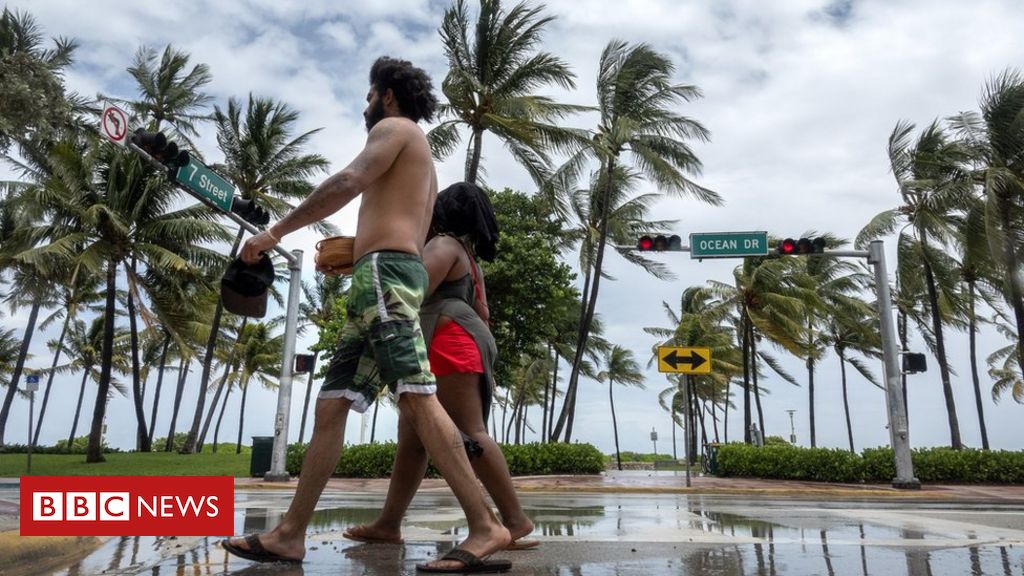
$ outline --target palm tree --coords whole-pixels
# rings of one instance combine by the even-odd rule
[[[283,318],[267,323],[259,322],[248,325],[243,329],[239,345],[241,349],[239,356],[240,362],[240,371],[238,375],[238,385],[242,392],[236,453],[241,453],[241,442],[243,437],[245,409],[249,384],[254,377],[267,388],[276,388],[276,379],[279,374],[282,357],[283,335],[271,336],[270,332]]]
[[[1002,289],[1005,300],[1013,312],[1013,324],[1016,334],[1024,334],[1024,278],[1019,272],[1024,264],[1024,254],[1019,247],[1024,246],[1024,161],[1021,157],[1021,151],[1024,147],[1024,129],[1018,121],[1024,109],[1024,78],[1018,70],[1006,69],[987,84],[980,105],[981,113],[968,112],[951,119],[952,128],[960,137],[961,144],[969,150],[974,179],[982,188],[986,216],[984,224],[992,261],[998,264],[1003,275]],[[1017,368],[1024,377],[1024,346],[1016,346]]]
[[[72,64],[72,57],[77,45],[75,41],[61,37],[53,39],[53,48],[44,48],[42,34],[34,18],[28,13],[12,12],[5,6],[0,17],[0,77],[5,78],[0,84],[0,153],[6,153],[12,141],[23,143],[31,139],[46,140],[69,122],[73,107],[65,93],[61,76],[64,69]]]
[[[275,217],[283,216],[293,208],[292,202],[300,201],[314,190],[309,178],[327,169],[329,163],[320,155],[303,153],[303,149],[318,129],[293,136],[299,114],[285,104],[268,99],[255,97],[250,94],[244,117],[241,103],[235,99],[230,99],[226,113],[216,106],[214,116],[217,127],[218,144],[225,155],[224,164],[216,166],[237,188],[237,192],[244,198],[253,200]],[[208,387],[214,352],[220,326],[222,308],[218,302],[213,317],[212,328],[207,342],[200,385],[203,390]],[[188,437],[181,452],[195,451],[202,421],[205,395],[200,395]],[[233,259],[245,230],[239,228],[229,257]],[[324,221],[315,226],[321,233],[330,234],[335,233],[333,227]]]
[[[889,138],[888,153],[891,166],[903,203],[900,207],[880,213],[859,233],[856,244],[861,247],[871,240],[893,232],[902,223],[913,230],[916,250],[919,254],[930,309],[931,333],[942,382],[952,447],[959,450],[962,446],[946,351],[942,324],[952,318],[954,312],[950,306],[959,301],[951,262],[944,248],[955,236],[957,214],[967,203],[973,182],[959,167],[966,157],[963,148],[949,138],[936,120],[922,130],[915,143],[911,141],[915,125],[907,122],[898,123]],[[902,260],[898,265],[907,276],[913,272],[904,268]]]
[[[582,132],[559,126],[558,121],[567,116],[589,108],[559,103],[550,98],[533,94],[537,89],[552,84],[565,89],[575,88],[574,75],[566,62],[540,49],[543,30],[555,17],[541,15],[544,7],[530,7],[524,2],[517,3],[508,11],[503,10],[500,0],[480,0],[480,10],[474,27],[465,0],[456,0],[455,4],[447,9],[439,31],[450,68],[441,88],[448,102],[439,106],[440,123],[428,135],[435,157],[442,159],[450,155],[461,141],[460,127],[469,128],[470,137],[465,166],[465,181],[476,183],[479,175],[484,132],[490,132],[502,140],[514,158],[526,169],[540,186],[549,174],[549,151],[553,148],[565,148],[582,137]]]
[[[876,377],[859,358],[848,356],[852,352],[871,358],[880,358],[881,336],[879,330],[875,329],[877,314],[866,303],[856,300],[850,300],[847,305],[840,308],[833,308],[833,313],[825,324],[826,341],[836,353],[840,362],[842,395],[850,452],[855,453],[853,433],[849,407],[846,368],[847,364],[854,367],[862,376],[877,387],[884,389]]]
[[[644,377],[631,351],[618,345],[613,345],[605,357],[605,369],[598,374],[596,379],[600,382],[607,381],[609,386],[609,398],[616,452],[616,460],[618,471],[622,469],[613,393],[614,384],[629,385],[644,389]]]
[[[70,362],[52,368],[53,373],[69,373],[82,372],[82,379],[68,441],[69,450],[73,444],[78,425],[85,393],[86,383],[91,379],[94,383],[100,384],[102,374],[100,368],[105,337],[104,330],[106,324],[103,316],[97,316],[87,325],[83,320],[76,320],[71,324],[68,336],[62,348]],[[116,350],[112,356],[112,363],[117,371],[123,373],[129,369],[129,360],[124,346],[126,332],[120,328],[115,335]],[[110,378],[110,386],[126,397],[127,389],[116,379]]]
[[[20,352],[21,344],[15,336],[13,329],[5,331],[0,331],[0,387],[10,386],[10,375],[16,362]]]
[[[630,158],[639,172],[669,194],[690,196],[700,201],[716,205],[723,203],[719,195],[691,181],[686,175],[700,173],[702,164],[684,140],[693,138],[705,142],[710,135],[701,124],[675,111],[682,103],[701,96],[697,87],[670,83],[675,67],[668,58],[644,44],[631,45],[615,39],[604,48],[599,65],[597,96],[600,122],[587,147],[572,155],[559,172],[555,185],[560,189],[568,189],[566,183],[576,181],[585,170],[590,159],[597,159],[600,165],[598,184],[593,188],[596,227],[594,257],[589,283],[584,286],[585,307],[568,386],[571,395],[577,387],[585,349],[603,275],[603,260],[609,236],[612,206],[621,166],[628,166]],[[555,429],[555,437],[560,434],[567,414],[563,412]]]
[[[199,121],[208,120],[209,116],[204,111],[213,98],[202,91],[213,80],[207,64],[195,64],[189,69],[190,55],[168,44],[160,55],[152,47],[142,46],[136,51],[132,64],[127,70],[135,81],[140,94],[136,100],[113,100],[127,105],[135,115],[151,123],[152,130],[160,131],[165,122],[169,124],[175,136],[189,142],[191,138],[198,135],[195,124]]]
[[[312,284],[303,283],[304,302],[300,302],[299,311],[303,319],[314,327],[318,332],[318,343],[312,348],[313,354],[312,364],[315,368],[321,347],[336,345],[332,342],[325,342],[323,337],[325,329],[332,320],[337,323],[339,316],[345,316],[344,294],[347,292],[348,276],[329,276],[317,273]],[[316,370],[313,368],[307,378],[307,388],[305,394],[300,425],[299,444],[303,442],[305,428],[313,381]]]

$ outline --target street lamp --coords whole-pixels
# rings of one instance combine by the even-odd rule
[[[791,424],[791,428],[790,443],[796,445],[796,438],[794,422],[793,418],[796,410],[794,409],[789,409],[785,411],[789,414]]]

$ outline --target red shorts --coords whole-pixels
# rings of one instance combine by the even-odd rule
[[[456,373],[484,373],[481,356],[475,341],[469,333],[456,322],[452,321],[435,330],[428,354],[431,371],[437,378]]]

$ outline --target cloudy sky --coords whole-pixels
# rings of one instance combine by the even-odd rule
[[[548,2],[546,11],[557,18],[547,31],[545,48],[570,63],[578,77],[576,90],[545,92],[566,102],[593,105],[596,67],[601,50],[613,38],[649,44],[675,61],[677,82],[699,85],[705,96],[680,110],[703,123],[712,132],[712,142],[694,146],[705,167],[696,180],[724,196],[726,206],[714,208],[683,199],[664,200],[656,207],[656,217],[679,220],[678,233],[763,230],[778,236],[796,236],[807,230],[827,231],[851,239],[874,214],[897,205],[898,198],[885,156],[886,139],[899,119],[922,123],[975,108],[985,82],[1004,68],[1021,65],[1017,37],[1024,26],[1024,6],[1013,0],[765,1],[577,0]],[[447,69],[436,30],[447,2],[416,0],[358,3],[317,0],[146,2],[8,1],[6,6],[32,12],[47,35],[73,36],[81,44],[66,83],[78,93],[133,98],[136,92],[125,70],[139,45],[162,48],[169,42],[210,66],[213,78],[209,91],[218,105],[253,94],[281,99],[300,111],[302,130],[322,128],[310,145],[338,170],[361,148],[366,134],[361,119],[369,64],[382,53],[408,59],[427,69],[439,85]],[[677,303],[682,289],[714,279],[729,282],[735,260],[697,262],[680,253],[660,255],[679,278],[667,283],[645,275],[614,254],[606,260],[615,281],[603,283],[598,310],[607,324],[607,336],[646,362],[653,341],[641,328],[668,324],[660,302]],[[622,449],[651,451],[650,428],[660,433],[659,452],[667,452],[671,433],[668,415],[657,404],[657,393],[669,384],[654,368],[647,370],[646,390],[616,389]],[[914,446],[940,445],[949,441],[938,371],[910,377],[911,439]],[[808,443],[807,391],[770,376],[762,385],[771,392],[763,400],[767,433],[789,436],[789,409],[794,409],[798,443]],[[857,448],[887,444],[884,395],[857,375],[850,376],[851,401]],[[846,442],[836,360],[829,357],[817,371],[818,445],[841,447]],[[613,450],[606,386],[583,381],[575,436],[608,452]],[[966,445],[981,445],[964,334],[948,335],[961,430]],[[995,406],[986,393],[985,408],[993,448],[1022,449],[1018,423],[1024,408],[1007,399]],[[492,139],[483,148],[488,185],[531,191],[529,178]],[[48,444],[66,436],[78,382],[60,378],[41,441]],[[261,390],[251,393],[244,437],[271,434],[276,394]],[[109,443],[124,448],[134,445],[130,401],[118,397],[109,408]],[[6,437],[15,442],[25,441],[27,401],[17,400]],[[306,270],[312,270],[313,232],[290,235],[285,246],[306,250]],[[463,156],[459,153],[438,167],[442,184],[460,179]],[[209,160],[220,160],[211,126],[204,127],[198,144]],[[233,439],[237,433],[237,399],[229,408],[221,438]],[[332,219],[347,233],[354,229],[356,207],[351,205]],[[394,438],[395,418],[390,409],[381,411],[379,437]],[[986,355],[1005,342],[988,332],[981,337],[980,354]],[[27,313],[5,314],[1,324],[21,329]],[[296,388],[291,438],[296,438],[302,388]],[[788,357],[786,367],[804,383],[807,375],[800,362]],[[38,335],[31,347],[40,366],[48,356]],[[742,417],[731,417],[729,438],[741,437]],[[197,377],[193,377],[182,413],[191,413]],[[351,418],[346,438],[359,439],[359,418]],[[166,433],[169,417],[165,408],[158,421],[158,435]],[[571,124],[592,128],[594,117],[580,116]],[[188,428],[190,415],[181,416],[177,429]],[[91,414],[94,393],[85,404]]]

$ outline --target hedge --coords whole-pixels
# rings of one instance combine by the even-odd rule
[[[867,448],[859,455],[844,450],[785,446],[767,446],[760,448],[744,444],[735,443],[722,446],[718,451],[718,476],[752,477],[779,479],[836,482],[889,482],[896,476],[893,453],[890,448]],[[957,451],[949,448],[924,448],[911,450],[915,476],[923,483],[969,483],[1014,484],[1024,483],[1024,452],[990,451],[967,449]]]
[[[591,444],[532,443],[523,445],[499,445],[509,465],[510,473],[514,476],[563,474],[598,474],[604,469],[603,454]],[[346,446],[334,473],[337,477],[358,478],[382,478],[390,476],[397,446],[394,442]],[[289,473],[295,475],[299,473],[307,444],[292,444],[287,448],[286,467]],[[440,477],[432,463],[428,468],[428,476]]]

